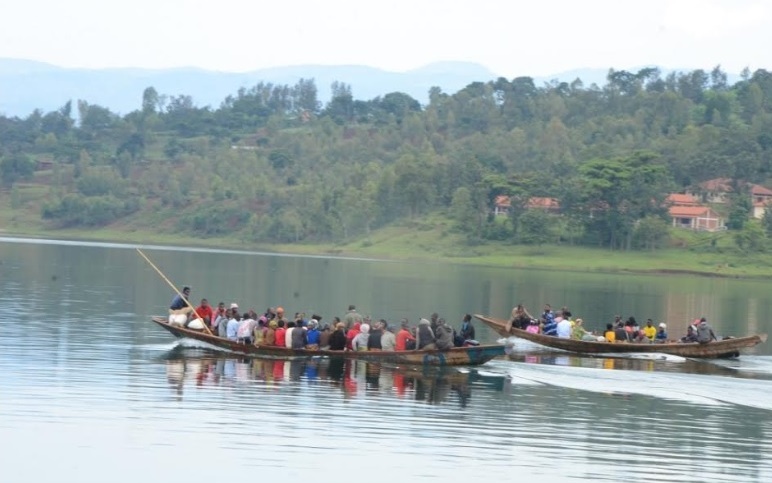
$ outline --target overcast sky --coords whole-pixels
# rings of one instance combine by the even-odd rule
[[[772,69],[772,2],[745,0],[651,0],[635,2],[624,0],[562,0],[518,2],[502,0],[214,0],[0,0],[0,57],[39,60],[66,67],[136,67],[157,68],[187,66],[226,71],[241,72],[268,67],[307,64],[360,64],[401,72],[436,61],[475,61],[508,78],[520,75],[542,76],[577,68],[632,68],[650,64],[668,68],[710,68],[720,63],[727,72],[738,73],[743,67]]]

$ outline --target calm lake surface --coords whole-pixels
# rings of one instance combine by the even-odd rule
[[[210,482],[231,480],[353,482],[445,480],[452,481],[702,481],[772,482],[772,347],[767,342],[734,361],[698,362],[652,355],[628,359],[581,358],[548,351],[523,341],[514,341],[513,356],[470,369],[437,372],[322,359],[307,361],[245,360],[211,351],[197,343],[176,340],[149,322],[150,315],[164,314],[174,293],[130,245],[0,239],[0,482],[119,482],[160,481]],[[616,314],[667,322],[671,337],[683,333],[689,319],[706,315],[718,334],[772,333],[772,283],[677,276],[618,276],[199,250],[142,247],[174,283],[193,285],[192,299],[231,302],[261,311],[270,305],[324,316],[323,323],[344,314],[348,304],[355,303],[361,313],[395,322],[406,316],[413,322],[436,311],[457,328],[465,312],[505,317],[521,301],[535,314],[545,302],[557,307],[566,305],[591,328],[599,329]],[[477,323],[478,340],[495,343],[498,336]]]

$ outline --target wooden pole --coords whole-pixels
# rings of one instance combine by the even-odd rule
[[[192,310],[198,316],[194,306],[190,302],[177,288],[162,272],[138,247],[136,250],[144,259],[161,277],[186,303]],[[204,326],[209,335],[213,335],[206,322],[204,320]]]

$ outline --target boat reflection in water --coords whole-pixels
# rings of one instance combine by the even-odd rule
[[[475,369],[441,368],[408,366],[400,367],[348,359],[308,358],[291,360],[281,359],[243,358],[213,353],[199,349],[177,347],[164,356],[168,382],[180,398],[190,386],[205,387],[231,386],[256,387],[280,390],[308,386],[329,386],[330,390],[338,390],[344,398],[392,397],[400,399],[420,401],[430,404],[456,403],[462,407],[466,406],[470,399],[473,386],[483,386],[489,390],[502,391],[509,386],[509,378],[504,374],[483,374]]]

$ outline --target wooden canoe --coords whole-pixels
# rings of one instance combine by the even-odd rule
[[[169,324],[165,317],[152,317],[152,321],[178,338],[188,338],[207,343],[217,348],[252,357],[269,357],[289,359],[325,356],[329,357],[395,364],[430,366],[471,366],[484,364],[494,358],[505,354],[505,348],[504,344],[484,345],[469,347],[460,347],[446,350],[372,351],[346,351],[290,349],[284,347],[247,345],[233,341],[203,332]]]
[[[585,341],[531,333],[514,327],[508,332],[506,330],[507,320],[480,315],[475,315],[475,317],[498,333],[506,337],[513,336],[527,340],[545,346],[572,352],[588,354],[645,353],[656,352],[690,358],[723,358],[739,356],[740,350],[752,347],[767,340],[767,335],[763,334],[734,338],[729,338],[702,344],[698,343],[634,343],[624,342],[614,343],[590,341]]]

